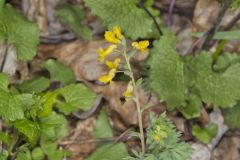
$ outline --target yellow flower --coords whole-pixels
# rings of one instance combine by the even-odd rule
[[[111,69],[113,69],[116,68],[114,69],[118,68],[119,65],[121,60],[119,59],[121,58],[116,58],[113,62],[109,61],[106,61],[106,65]]]
[[[147,48],[149,45],[149,41],[145,40],[144,41],[134,42],[133,41],[132,46],[136,49],[140,50],[142,54],[143,53],[147,50]]]
[[[111,53],[117,46],[115,45],[111,45],[105,50],[101,48],[97,50],[97,52],[99,55],[99,56],[98,60],[102,62],[103,60],[104,62],[105,57]]]
[[[161,139],[159,135],[154,135],[154,137],[153,137],[155,141],[159,142]]]
[[[134,90],[132,83],[132,81],[130,81],[127,87],[127,89],[123,94],[123,95],[126,99],[127,100],[132,97],[133,97],[133,88]]]
[[[116,69],[111,69],[107,75],[104,75],[99,78],[99,81],[105,83],[109,83],[110,82],[111,84],[113,77],[114,79],[114,77],[116,73]]]
[[[112,43],[117,44],[121,43],[121,38],[122,40],[123,36],[121,32],[121,30],[119,26],[115,26],[113,29],[113,31],[106,31],[104,36],[106,41]]]

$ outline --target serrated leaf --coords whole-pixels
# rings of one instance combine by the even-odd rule
[[[108,120],[108,117],[105,109],[103,109],[100,113],[100,114],[97,119],[93,132],[93,137],[96,138],[102,138],[111,137],[113,136],[113,132]]]
[[[126,157],[128,156],[128,154],[126,146],[125,147],[124,143],[119,143],[115,144],[111,143],[110,144],[106,144],[96,149],[86,160],[121,160]]]
[[[206,52],[202,52],[193,59],[191,67],[192,69],[194,80],[194,84],[197,90],[198,90],[202,100],[206,103],[213,103],[214,106],[217,106],[226,107],[234,105],[236,101],[240,99],[240,63],[237,63],[230,66],[223,72],[221,73],[217,73],[212,70],[212,58],[210,54]]]
[[[84,16],[84,11],[79,8],[78,6],[74,5],[64,4],[66,5],[62,5],[56,8],[55,13],[56,16],[67,25],[68,25],[71,30],[80,37],[84,38],[82,39],[90,40],[92,36],[92,31],[87,27],[81,25],[80,22],[83,20]]]
[[[31,144],[32,145],[34,146],[36,143],[40,135],[40,128],[37,122],[34,122],[27,119],[20,119],[22,120],[18,120],[14,122],[14,126],[18,131],[24,135]]]
[[[62,138],[67,135],[68,130],[68,126],[66,118],[62,115],[57,114],[53,112],[52,113],[50,116],[42,118],[40,118],[40,122],[39,123],[41,130],[41,141],[43,142],[52,141],[52,142]]]
[[[238,54],[232,53],[225,53],[223,54],[217,58],[217,60],[216,64],[213,65],[214,70],[220,71],[224,71],[225,70],[231,65],[236,63],[240,63],[240,56],[236,55]]]
[[[238,102],[238,104],[231,108],[229,108],[223,111],[224,119],[225,123],[232,129],[236,129],[240,128],[240,105]]]
[[[24,112],[27,108],[33,104],[32,97],[31,95],[25,95],[27,94],[19,95],[9,95],[9,93],[2,91],[1,90],[0,99],[0,117],[1,117],[5,120],[14,121],[18,119],[23,119],[24,117]]]
[[[185,99],[184,92],[185,88],[184,83],[184,71],[183,73],[184,64],[183,62],[177,54],[176,50],[175,49],[175,38],[171,35],[164,35],[166,36],[162,36],[160,40],[154,42],[154,48],[152,49],[150,54],[151,56],[149,60],[150,69],[150,73],[151,87],[158,95],[160,99],[166,101],[167,103],[168,109],[173,109],[178,106],[182,105],[184,102],[184,97]]]
[[[85,1],[85,5],[90,8],[93,14],[99,16],[102,21],[109,29],[116,25],[121,27],[125,34],[133,39],[137,39],[138,38],[147,36],[148,33],[151,32],[151,28],[153,23],[152,19],[148,16],[146,12],[136,6],[136,0],[83,0]]]
[[[0,25],[0,40],[2,40],[6,41],[10,44],[13,44],[15,47],[17,52],[17,56],[19,60],[29,60],[33,58],[36,54],[37,44],[38,46],[39,40],[39,33],[37,28],[35,24],[29,21],[18,12],[12,7],[10,5],[6,4],[5,6],[4,1],[5,0],[0,0],[0,20],[1,18]]]
[[[8,151],[4,150],[2,152],[1,150],[0,156],[0,160],[7,160],[9,153],[8,155]]]
[[[75,112],[79,110],[80,109],[85,111],[89,110],[92,106],[96,98],[96,94],[88,88],[83,84],[73,84],[68,86],[67,86],[60,90],[60,94],[62,95],[65,100],[65,102],[59,101],[58,106],[57,106],[61,112],[62,112],[67,115],[71,113],[71,112]]]
[[[47,78],[43,77],[39,77],[32,80],[29,80],[25,81],[21,84],[18,86],[17,86],[20,90],[21,92],[28,93],[40,93],[47,89],[50,85],[50,80]]]
[[[202,103],[200,97],[196,96],[198,95],[191,94],[191,96],[190,94],[188,98],[187,96],[187,99],[186,104],[180,107],[179,106],[179,111],[183,114],[186,119],[189,119],[201,117],[200,116],[201,107]]]
[[[10,137],[7,133],[3,132],[0,132],[0,141],[6,144],[8,144],[10,141]]]
[[[58,61],[51,59],[48,60],[42,63],[42,67],[47,69],[49,71],[51,80],[53,81],[57,81],[61,82],[65,85],[72,83],[75,81],[75,77],[73,71],[68,67],[63,64],[58,62]]]
[[[202,142],[206,144],[211,142],[212,139],[217,135],[217,131],[218,129],[216,124],[210,124],[210,125],[204,128],[201,128],[201,127],[197,125],[193,125],[192,130],[192,134],[196,137]]]

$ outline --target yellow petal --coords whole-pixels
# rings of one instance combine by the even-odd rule
[[[154,140],[158,142],[161,140],[160,136],[156,135],[154,135]]]
[[[101,48],[97,50],[97,52],[99,55],[98,60],[102,62],[103,60],[104,62],[105,57],[111,53],[117,46],[115,45],[111,45],[105,50],[104,50]]]
[[[106,65],[111,69],[118,68],[119,65],[121,60],[119,59],[121,58],[116,58],[113,62],[109,61],[106,61]]]
[[[145,40],[143,41],[137,42],[133,42],[132,45],[135,49],[137,49],[141,51],[141,53],[144,53],[147,49],[149,45],[149,41]]]
[[[111,69],[107,75],[104,75],[99,78],[99,81],[104,83],[108,83],[113,81],[112,80],[114,77],[116,73],[116,69]]]
[[[115,35],[112,31],[106,31],[104,35],[106,41],[111,43],[118,44],[120,43],[120,41]]]
[[[113,33],[115,34],[118,39],[122,39],[123,37],[122,32],[121,34],[121,30],[119,26],[115,26],[113,29]]]
[[[130,81],[127,87],[127,89],[123,94],[123,96],[127,99],[131,98],[132,96],[133,98],[133,88],[134,90],[132,83],[132,81]]]

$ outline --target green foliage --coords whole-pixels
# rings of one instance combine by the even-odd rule
[[[228,31],[216,32],[213,37],[212,39],[221,40],[239,40],[240,38],[240,31],[238,30],[234,30],[232,31]],[[202,32],[195,32],[197,33],[193,33],[194,38],[195,37],[199,37],[198,38],[202,37],[204,33]]]
[[[232,0],[232,2],[231,7],[234,9],[238,9],[236,8],[240,7],[240,0]]]
[[[57,114],[53,112],[52,113],[50,116],[41,118],[39,123],[41,130],[41,141],[45,143],[46,142],[53,142],[64,137],[67,134],[68,130],[68,124],[66,118],[62,115]]]
[[[55,13],[56,16],[64,23],[76,34],[80,37],[84,38],[82,39],[90,40],[92,36],[92,31],[87,27],[82,26],[80,23],[84,18],[84,11],[79,8],[78,6],[65,4],[66,5],[62,5],[56,8]]]
[[[102,21],[104,25],[108,26],[108,28],[111,28],[116,25],[120,26],[127,36],[131,37],[132,39],[136,39],[142,37],[146,37],[148,33],[152,32],[151,28],[153,23],[152,19],[141,9],[136,6],[136,0],[84,0],[87,7],[89,7],[94,15],[97,15]]]
[[[55,60],[51,59],[48,60],[42,63],[42,67],[47,69],[49,71],[51,80],[54,81],[62,82],[65,85],[72,83],[75,81],[75,77],[73,72],[70,68],[59,62]]]
[[[83,84],[72,84],[70,85],[65,87],[60,90],[60,93],[64,99],[64,101],[59,101],[57,106],[61,112],[62,112],[67,115],[71,113],[71,112],[75,112],[79,110],[80,109],[85,111],[89,110],[92,106],[96,98],[96,94],[88,88]]]
[[[30,80],[24,81],[20,86],[19,84],[18,89],[20,89],[21,92],[28,93],[40,93],[46,90],[50,85],[50,80],[47,78],[43,77],[39,77],[32,80]]]
[[[240,127],[240,115],[239,117],[240,113],[240,105],[239,103],[234,106],[234,107],[226,109],[223,113],[225,122],[231,129],[239,129]]]
[[[227,107],[233,105],[237,102],[236,101],[240,99],[240,63],[237,63],[230,66],[223,72],[221,73],[215,73],[212,69],[212,58],[210,54],[206,52],[202,52],[193,59],[191,63],[191,71],[194,78],[194,85],[198,91],[200,95],[202,100],[206,103],[211,103],[215,106]]]
[[[158,95],[160,99],[166,101],[169,109],[173,109],[174,107],[179,106],[184,103],[185,96],[184,93],[185,88],[184,87],[184,76],[183,69],[184,65],[182,61],[178,55],[175,49],[175,39],[172,35],[168,35],[166,36],[162,36],[160,40],[154,43],[154,47],[151,51],[151,56],[149,60],[150,70],[149,76],[151,81],[151,86],[153,89]]]
[[[176,130],[174,125],[167,119],[165,114],[160,115],[162,116],[157,117],[156,115],[152,114],[151,113],[150,120],[150,124],[148,128],[147,129],[147,134],[148,156],[146,159],[154,156],[155,158],[153,159],[163,160],[167,160],[165,159],[172,160],[185,160],[190,159],[190,158],[192,151],[191,147],[186,143],[180,141],[180,133]]]
[[[200,140],[201,142],[206,143],[206,144],[211,142],[212,138],[214,138],[216,136],[217,132],[218,129],[216,124],[210,124],[210,125],[204,128],[201,127],[197,125],[193,125],[192,130],[192,134]]]
[[[179,107],[180,112],[183,114],[186,119],[199,118],[200,116],[201,107],[202,103],[200,98],[199,97],[199,96],[192,94],[187,97],[186,98],[186,103],[183,105]]]
[[[43,160],[45,156],[41,148],[39,147],[36,148],[35,147],[31,153],[32,157],[33,160]]]
[[[22,120],[18,120],[14,122],[14,127],[27,138],[31,145],[34,146],[36,143],[40,135],[40,128],[37,122],[34,122],[27,119],[20,119]]]
[[[212,67],[213,59],[210,53],[202,52],[194,57],[184,57],[182,58],[176,53],[174,45],[175,40],[173,36],[169,35],[165,35],[160,40],[156,41],[154,47],[151,51],[151,56],[149,60],[150,68],[149,76],[151,81],[151,88],[158,94],[160,99],[166,101],[169,109],[173,109],[177,106],[186,118],[193,118],[199,116],[200,106],[200,102],[195,96],[194,101],[190,94],[194,90],[194,94],[199,97],[200,100],[206,103],[211,103],[215,106],[226,107],[233,106],[240,98],[240,64],[239,57],[235,55],[228,55],[224,57],[220,56],[217,62],[216,67]],[[212,69],[214,68],[219,70],[217,72]],[[185,107],[189,105],[193,107],[191,108]]]
[[[29,60],[33,58],[36,54],[36,48],[38,44],[39,40],[38,39],[39,34],[36,26],[34,23],[30,22],[18,12],[11,6],[7,4],[7,5],[4,4],[4,0],[0,0],[0,20],[1,18],[0,25],[0,40],[6,41],[6,42],[15,46],[17,52],[17,56],[19,60]]]
[[[93,136],[96,138],[102,138],[111,137],[113,136],[113,132],[108,120],[108,116],[106,111],[104,108],[100,113],[100,114],[97,119],[93,132]]]
[[[126,146],[123,143],[119,143],[115,144],[111,143],[110,144],[106,144],[102,146],[101,146],[94,151],[87,159],[88,160],[121,160],[127,156],[128,154]]]

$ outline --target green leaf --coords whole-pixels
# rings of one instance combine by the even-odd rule
[[[215,70],[220,71],[224,71],[231,65],[238,63],[240,63],[240,56],[239,56],[235,53],[225,53],[221,55],[217,58],[216,65],[215,63],[213,67],[214,69]]]
[[[33,58],[36,54],[37,44],[38,46],[39,40],[39,33],[37,28],[35,24],[29,21],[18,12],[12,7],[9,4],[5,5],[3,0],[1,0],[0,7],[0,20],[1,18],[0,25],[0,40],[2,40],[6,41],[10,44],[13,44],[15,47],[17,52],[17,56],[19,60],[29,60]]]
[[[32,157],[33,160],[43,160],[45,156],[41,148],[39,147],[36,148],[35,147],[31,153]]]
[[[100,147],[95,150],[86,160],[121,160],[126,157],[128,156],[127,148],[126,147],[123,143],[119,143],[115,144],[111,143],[112,144],[107,144]]]
[[[60,94],[62,95],[65,100],[65,102],[63,102],[59,101],[58,106],[57,106],[61,112],[62,112],[67,115],[71,113],[71,112],[75,112],[79,110],[80,109],[85,111],[89,110],[92,106],[96,98],[96,94],[88,88],[83,84],[72,84],[68,86],[67,86],[60,90]]]
[[[64,158],[62,157],[66,157],[69,156],[69,152],[66,152],[68,151],[62,149],[62,150],[57,149],[57,145],[56,143],[52,143],[48,142],[49,143],[42,143],[41,146],[42,149],[45,154],[47,155],[48,159],[49,160],[61,160]]]
[[[213,39],[220,40],[239,40],[240,38],[240,31],[236,30],[234,31],[230,31],[216,32],[214,35]],[[203,36],[204,33],[200,32],[196,32],[198,33],[193,33],[194,38],[195,37],[199,37],[198,38]]]
[[[17,86],[20,90],[21,92],[28,93],[40,93],[46,90],[50,85],[50,80],[47,78],[43,77],[39,77],[32,80],[29,80],[25,81],[21,84],[18,86]]]
[[[131,37],[132,39],[143,38],[150,32],[152,31],[151,29],[153,22],[151,18],[149,17],[145,11],[141,9],[136,6],[136,0],[83,0],[85,1],[85,5],[90,8],[93,14],[99,16],[102,21],[104,25],[108,26],[108,28],[112,28],[114,26],[120,26],[127,36]]]
[[[41,130],[41,141],[44,142],[55,141],[60,139],[64,137],[68,132],[68,124],[66,118],[62,115],[57,114],[53,112],[52,113],[50,116],[42,118],[40,118],[40,122],[39,123]]]
[[[178,143],[177,143],[173,145],[168,145],[168,147],[163,150],[159,155],[154,158],[156,158],[160,160],[190,160],[191,154],[192,156],[192,151],[191,147],[187,144],[182,142]]]
[[[150,73],[151,87],[158,95],[160,99],[166,101],[167,103],[168,109],[173,109],[178,106],[182,105],[184,102],[184,92],[185,88],[184,83],[184,71],[183,73],[184,64],[183,62],[177,54],[176,50],[175,49],[175,38],[171,35],[164,35],[166,36],[162,36],[160,40],[156,41],[155,40],[154,47],[151,51],[151,56],[149,60],[150,69]]]
[[[42,104],[42,110],[39,115],[41,117],[46,117],[50,115],[51,115],[53,108],[54,105],[57,101],[57,97],[59,94],[58,90],[57,90],[53,92],[48,92],[42,96],[40,100],[40,104]]]
[[[200,95],[202,100],[206,103],[213,103],[214,106],[219,106],[224,107],[233,106],[236,102],[236,101],[240,99],[240,63],[237,63],[230,66],[223,72],[221,73],[217,73],[212,70],[212,58],[210,54],[206,52],[202,52],[193,59],[190,66],[192,72],[192,76],[194,79],[194,85],[195,87],[198,91]]]
[[[16,95],[9,95],[9,93],[2,91],[1,90],[0,99],[1,99],[0,104],[0,116],[5,120],[14,121],[18,119],[23,119],[24,117],[24,112],[27,108],[33,104],[32,97],[32,96],[28,94]]]
[[[34,122],[27,119],[20,119],[22,120],[18,120],[14,122],[14,127],[27,138],[30,143],[34,146],[36,143],[40,135],[40,128],[37,122]]]
[[[1,150],[0,156],[0,160],[7,160],[8,156],[8,151],[4,150],[2,152]]]
[[[8,133],[2,132],[0,132],[0,141],[6,144],[8,144],[10,141],[10,135],[9,137]]]
[[[192,134],[196,137],[202,142],[206,144],[211,142],[212,139],[217,135],[217,131],[218,129],[216,124],[210,124],[210,125],[204,128],[201,128],[201,127],[197,125],[193,125],[192,130]]]
[[[182,106],[179,107],[179,111],[183,114],[186,119],[189,119],[196,118],[200,117],[201,106],[202,104],[201,99],[196,95],[192,94],[187,97],[186,104]]]
[[[8,84],[9,84],[7,75],[6,75],[2,73],[0,73],[0,91],[2,92],[3,91],[7,92],[8,90]]]
[[[93,132],[93,137],[96,138],[102,138],[111,137],[113,136],[113,132],[111,127],[109,123],[107,113],[105,109],[103,109],[100,113],[100,114],[97,119]]]
[[[19,149],[21,150],[17,153],[17,157],[16,160],[32,160],[31,155],[31,154],[28,148],[24,147],[22,148]]]
[[[49,71],[50,75],[52,81],[57,81],[61,82],[65,85],[75,82],[75,77],[73,71],[68,67],[63,64],[56,61],[57,60],[50,59],[42,63],[42,67],[45,68]]]
[[[240,128],[240,105],[238,102],[238,104],[231,108],[229,108],[223,111],[224,119],[226,124],[232,129],[236,129]]]
[[[74,5],[64,4],[66,5],[62,5],[56,8],[55,12],[55,16],[56,16],[64,23],[69,26],[70,29],[76,34],[80,37],[81,37],[87,40],[90,40],[92,36],[92,31],[87,27],[82,26],[80,23],[84,18],[84,11],[79,8],[78,6]]]

